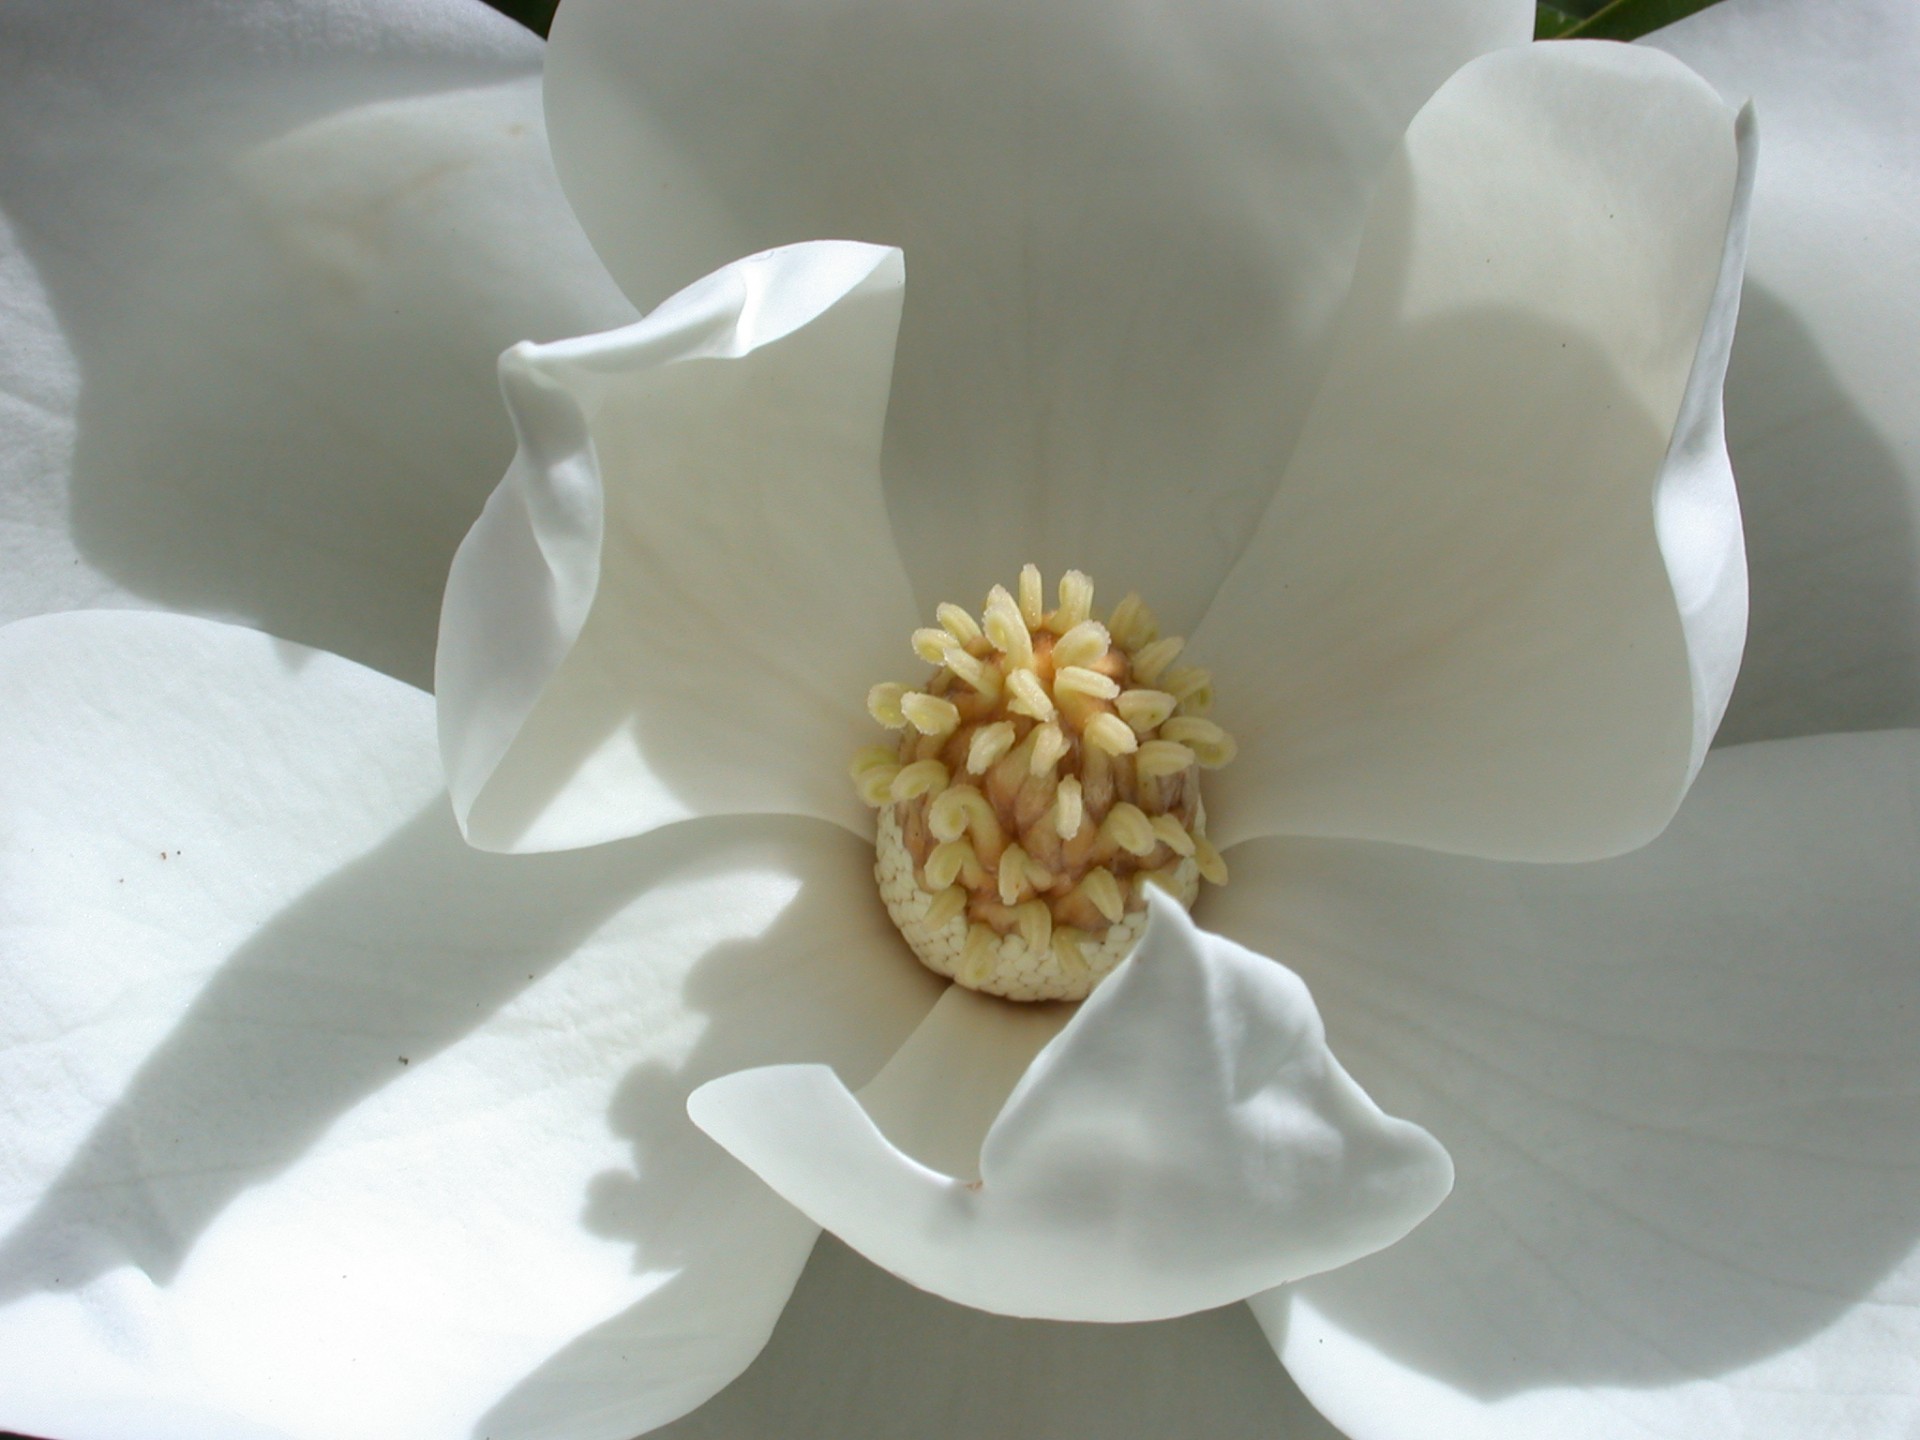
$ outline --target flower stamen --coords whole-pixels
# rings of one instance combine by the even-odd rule
[[[1206,837],[1199,775],[1233,759],[1233,740],[1202,714],[1212,694],[1206,671],[1173,664],[1184,642],[1161,634],[1139,596],[1130,594],[1103,620],[1093,614],[1094,582],[1077,570],[1060,579],[1058,607],[1048,612],[1041,572],[1029,564],[1013,589],[993,586],[978,620],[954,603],[937,607],[937,625],[913,631],[912,648],[935,672],[921,689],[889,682],[874,686],[866,702],[875,721],[895,733],[895,744],[861,749],[849,769],[860,798],[879,812],[876,875],[888,911],[922,963],[968,987],[1018,1000],[1081,999],[1131,951],[1145,925],[1145,887],[1155,883],[1190,906],[1203,878],[1224,884],[1227,869]]]

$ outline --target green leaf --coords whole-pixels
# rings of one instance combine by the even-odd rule
[[[486,0],[491,7],[524,25],[543,37],[547,35],[558,0]]]
[[[1534,38],[1540,40],[1558,38],[1581,22],[1580,17],[1551,5],[1540,3],[1536,5],[1536,22]]]
[[[1655,31],[1706,8],[1718,0],[1612,0],[1589,17],[1558,33],[1554,38],[1631,40]]]

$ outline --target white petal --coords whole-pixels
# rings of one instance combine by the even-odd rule
[[[593,257],[557,190],[545,141],[534,38],[480,5],[452,0],[297,0],[250,6],[182,0],[27,0],[0,17],[0,460],[0,620],[77,604],[152,605],[243,618],[424,683],[429,675],[438,598],[453,550],[513,452],[492,366],[505,344],[622,324],[634,313]]]
[[[1614,1440],[1623,1435],[1799,1440],[1806,1435],[1905,1436],[1920,1417],[1920,966],[1920,734],[1799,740],[1716,752],[1668,833],[1633,857],[1577,867],[1510,866],[1358,844],[1263,841],[1234,851],[1235,883],[1212,900],[1207,919],[1244,942],[1286,948],[1324,1006],[1330,1037],[1375,1095],[1444,1139],[1458,1166],[1458,1189],[1436,1218],[1399,1246],[1347,1269],[1255,1303],[1304,1389],[1354,1440],[1399,1440],[1412,1413],[1432,1440]]]
[[[1727,387],[1729,444],[1740,481],[1754,581],[1752,629],[1724,740],[1920,723],[1920,368],[1913,359],[1920,327],[1920,104],[1920,10],[1906,0],[1853,0],[1844,6],[1728,0],[1648,39],[1688,62],[1737,104],[1751,96],[1764,130],[1766,155],[1757,180],[1748,284]]]
[[[683,1096],[708,1076],[771,1060],[828,1062],[861,1079],[875,1071],[930,1006],[938,986],[903,955],[870,897],[868,848],[816,821],[713,822],[582,855],[501,859],[464,846],[438,787],[429,697],[346,662],[232,628],[172,617],[91,614],[25,622],[0,634],[0,809],[8,823],[0,911],[0,1427],[61,1436],[508,1437],[621,1440],[697,1405],[752,1359],[800,1270],[814,1231],[689,1125]]]
[[[892,1143],[842,1081],[822,1066],[767,1067],[708,1082],[688,1102],[693,1119],[802,1211],[883,1267],[947,1299],[1001,1313],[1051,1319],[1118,1321],[1159,1319],[1222,1304],[1266,1288],[1262,1276],[1314,1274],[1395,1242],[1434,1209],[1451,1183],[1447,1155],[1426,1133],[1382,1114],[1330,1055],[1307,989],[1283,966],[1196,930],[1176,904],[1158,899],[1141,947],[1086,1001],[1022,1076],[979,1148],[979,1180],[920,1162]]]
[[[1456,75],[1416,120],[1373,213],[1338,354],[1276,501],[1193,643],[1195,656],[1221,673],[1220,719],[1244,741],[1230,784],[1209,797],[1210,825],[1226,841],[1275,832],[1350,835],[1531,859],[1585,858],[1641,844],[1667,820],[1710,738],[1736,667],[1745,609],[1738,509],[1720,440],[1716,394],[1738,285],[1743,187],[1734,116],[1696,76],[1647,52],[1606,44],[1560,44],[1488,57]]]
[[[542,850],[591,844],[703,814],[809,813],[870,834],[870,818],[847,779],[846,760],[876,730],[863,705],[869,688],[906,660],[913,605],[887,526],[877,464],[903,275],[897,250],[823,241],[759,254],[718,271],[622,332],[512,350],[501,361],[502,382],[521,442],[518,457],[457,556],[447,589],[436,678],[443,750],[456,809],[470,841],[489,850]]]
[[[903,246],[913,274],[887,437],[888,495],[922,605],[977,599],[1031,559],[1053,574],[1076,565],[1120,591],[1137,586],[1176,629],[1196,620],[1271,492],[1323,363],[1331,315],[1347,285],[1362,213],[1381,164],[1412,114],[1453,69],[1487,50],[1527,41],[1531,6],[1454,0],[1397,8],[1316,0],[1117,5],[1098,0],[754,0],[680,5],[571,0],[558,14],[547,66],[549,113],[562,180],[603,258],[643,306],[735,255],[772,245],[836,235]]]

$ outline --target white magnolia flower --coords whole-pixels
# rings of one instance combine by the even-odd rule
[[[1738,652],[1738,545],[1716,415],[1738,224],[1733,113],[1678,67],[1617,48],[1515,51],[1526,16],[1434,7],[1418,34],[1321,8],[1158,17],[880,9],[735,28],[710,8],[650,20],[582,0],[551,59],[561,170],[601,253],[641,303],[755,246],[839,233],[904,245],[911,274],[889,400],[898,255],[849,242],[789,248],[730,269],[621,333],[517,351],[506,372],[522,452],[457,567],[445,619],[441,727],[463,823],[496,848],[550,849],[685,820],[570,855],[481,856],[460,843],[440,790],[430,701],[404,684],[316,651],[181,617],[73,615],[0,634],[6,1051],[0,1058],[0,1423],[51,1435],[628,1435],[696,1405],[752,1359],[788,1294],[815,1230],[684,1118],[689,1092],[753,1102],[713,1126],[801,1207],[921,1282],[1019,1312],[1153,1315],[1222,1299],[1353,1254],[1352,1205],[1306,1205],[1304,1230],[1235,1231],[1234,1200],[1314,1197],[1222,1156],[1288,1160],[1308,1132],[1364,1163],[1368,1136],[1430,1177],[1416,1132],[1378,1120],[1324,1057],[1302,1087],[1262,1047],[1323,1058],[1311,1005],[1283,972],[1163,914],[1160,937],[1058,1036],[995,1131],[1007,1177],[1050,1182],[1091,1116],[1108,1128],[1065,1178],[1108,1189],[901,1232],[900,1214],[953,1202],[862,1128],[826,1071],[755,1072],[773,1061],[828,1065],[909,1151],[962,1179],[1004,1095],[1057,1022],[962,996],[940,999],[874,907],[844,773],[867,684],[903,664],[905,631],[1032,557],[1138,583],[1208,659],[1243,755],[1208,799],[1235,875],[1200,918],[1306,976],[1346,1064],[1455,1151],[1460,1192],[1406,1242],[1254,1302],[1269,1338],[1318,1404],[1352,1435],[1699,1433],[1899,1432],[1912,1421],[1910,1131],[1915,744],[1898,736],[1794,742],[1715,757],[1668,835],[1623,861],[1535,868],[1501,861],[1610,854],[1657,832],[1700,764]],[[316,117],[273,73],[248,70],[211,115],[252,224],[338,287],[313,296],[376,307],[419,189],[474,169],[473,135],[529,124],[519,88],[438,98],[432,65],[492,63],[472,32],[422,7],[373,103]],[[305,603],[269,562],[155,570],[242,609],[281,596],[303,631],[405,669],[407,640],[370,641],[406,586]],[[1117,1065],[1113,1050],[1244,1062],[1256,1096],[1316,1095],[1331,1126],[1200,1107],[1178,1067]],[[113,73],[83,18],[20,22],[44,74]],[[429,522],[399,536],[343,525],[344,574],[448,542]],[[374,156],[392,181],[305,224],[334,158]],[[365,46],[365,28],[286,30],[260,10],[255,45]],[[1365,1249],[1431,1204],[1426,1184],[1389,1184]],[[1190,987],[1232,985],[1272,1024],[1235,1033]],[[273,413],[253,449],[300,473],[302,428]],[[323,383],[301,398],[321,420],[360,413]],[[560,284],[556,299],[621,318],[617,299]],[[279,393],[229,344],[227,383]],[[1125,1113],[1146,1102],[1163,1120],[1118,1149]],[[840,1142],[861,1187],[820,1166],[820,1140]],[[332,376],[386,406],[381,371]],[[189,226],[155,242],[190,271]]]

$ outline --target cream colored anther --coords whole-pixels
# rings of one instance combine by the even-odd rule
[[[939,623],[960,645],[964,646],[983,638],[980,626],[964,608],[951,602],[943,602],[936,608],[936,616]]]
[[[1088,721],[1083,732],[1087,742],[1110,755],[1130,754],[1138,748],[1138,739],[1129,725],[1117,715],[1103,712]]]
[[[985,884],[987,873],[970,843],[963,838],[938,844],[930,853],[924,867],[928,889],[938,891],[962,880],[969,888]]]
[[[912,633],[911,646],[918,657],[930,664],[939,664],[943,662],[946,650],[955,643],[953,638],[944,628],[919,628]]]
[[[1058,589],[1060,605],[1049,621],[1051,628],[1063,635],[1087,621],[1091,613],[1094,594],[1093,581],[1081,571],[1069,569],[1061,579]]]
[[[1157,633],[1157,623],[1137,592],[1130,592],[1115,607],[1107,623],[1114,643],[1127,650],[1133,650],[1152,641]]]
[[[921,692],[908,692],[901,697],[900,708],[907,721],[922,734],[937,737],[948,735],[958,728],[960,717],[958,709],[949,701]]]
[[[1085,821],[1082,785],[1077,777],[1070,776],[1062,779],[1056,791],[1052,819],[1053,829],[1063,840],[1072,840],[1080,831]]]
[[[938,841],[957,841],[963,834],[971,836],[977,849],[997,853],[1004,843],[1004,834],[992,805],[978,789],[969,785],[954,785],[943,791],[934,799],[928,809],[928,827]]]
[[[1018,606],[1022,617],[1031,631],[1038,631],[1044,623],[1044,582],[1038,567],[1030,563],[1023,566],[1018,579]]]
[[[990,977],[997,963],[1000,941],[996,933],[985,925],[976,923],[969,928],[968,937],[963,947],[956,979],[969,988],[978,988]]]
[[[1086,695],[1096,699],[1111,700],[1118,697],[1120,690],[1118,683],[1111,678],[1094,670],[1076,666],[1068,666],[1057,671],[1054,680],[1055,696],[1065,693]]]
[[[1106,867],[1097,867],[1086,874],[1080,882],[1079,891],[1109,923],[1118,923],[1125,913],[1124,896],[1116,877]]]
[[[1221,768],[1231,762],[1237,754],[1237,745],[1218,724],[1196,716],[1176,716],[1166,722],[1162,732],[1164,738],[1186,744],[1192,749],[1202,767],[1209,769]]]
[[[1050,721],[1057,712],[1053,701],[1037,677],[1029,670],[1016,670],[1007,677],[1007,688],[1011,696],[1007,703],[1009,709],[1039,721]]]
[[[1135,678],[1145,685],[1154,685],[1180,652],[1184,645],[1182,637],[1171,636],[1156,640],[1140,648],[1132,657],[1132,672]]]
[[[1015,728],[1011,722],[1001,721],[983,727],[975,732],[970,740],[966,765],[967,771],[976,775],[983,774],[1014,747],[1016,739]]]
[[[1177,703],[1176,698],[1167,692],[1150,689],[1130,689],[1121,693],[1114,703],[1120,715],[1139,736],[1150,734],[1172,714]]]
[[[1052,934],[1052,950],[1064,972],[1079,978],[1085,978],[1090,972],[1084,953],[1084,933],[1072,927],[1056,926]]]
[[[1087,666],[1106,655],[1111,646],[1111,641],[1107,628],[1098,621],[1082,620],[1064,633],[1054,647],[1053,662],[1057,668]]]
[[[1020,845],[1008,845],[1002,853],[996,876],[998,894],[1003,904],[1010,906],[1018,904],[1028,886],[1034,884],[1033,874],[1038,868]]]
[[[1196,763],[1195,752],[1186,745],[1169,739],[1154,739],[1140,742],[1136,758],[1136,773],[1142,778],[1158,778],[1180,774]]]
[[[884,764],[869,766],[855,775],[855,784],[857,793],[862,801],[870,807],[877,808],[892,803],[891,787],[901,768],[897,763],[889,762]]]
[[[1145,857],[1157,847],[1158,839],[1148,818],[1138,807],[1126,802],[1119,802],[1111,808],[1101,826],[1101,836],[1134,856]]]
[[[1198,691],[1211,685],[1210,672],[1199,666],[1174,666],[1165,671],[1160,682],[1163,688],[1173,695],[1177,701],[1184,701]]]
[[[943,662],[957,676],[980,694],[991,700],[1000,692],[1000,675],[997,667],[983,662],[958,646],[950,643],[943,654]],[[937,633],[945,635],[944,630]]]
[[[898,769],[898,753],[894,746],[870,745],[859,749],[849,763],[848,772],[856,782],[864,772],[877,766],[886,765]]]
[[[894,682],[883,682],[870,687],[867,698],[867,708],[871,717],[885,728],[896,730],[903,729],[908,723],[900,705],[908,690],[905,685]]]
[[[1151,817],[1151,825],[1156,838],[1181,858],[1194,856],[1196,848],[1193,838],[1177,817],[1168,813]]]
[[[970,892],[961,886],[950,882],[947,887],[938,891],[928,905],[924,918],[924,924],[936,929],[948,924],[966,909]]]
[[[1046,723],[1037,727],[1032,735],[1033,745],[1029,762],[1029,773],[1036,777],[1046,776],[1069,751],[1069,743],[1059,726],[1053,723]]]
[[[1016,925],[1029,952],[1035,954],[1044,953],[1052,944],[1053,926],[1051,912],[1045,902],[1037,899],[1020,904],[1016,909],[1014,917]]]
[[[1201,875],[1212,884],[1221,885],[1228,883],[1228,868],[1216,848],[1202,835],[1194,835],[1195,857]]]
[[[890,798],[894,803],[902,803],[946,788],[949,778],[948,768],[937,759],[928,758],[911,763],[900,769],[894,778],[889,790]]]
[[[1030,668],[1035,663],[1031,633],[1016,603],[1003,586],[995,586],[990,592],[983,614],[984,632],[991,644],[1007,656],[1009,662],[1016,667]]]
[[[1161,679],[1161,686],[1175,696],[1182,714],[1193,716],[1203,715],[1211,706],[1213,694],[1210,672],[1200,667],[1177,666],[1168,670]]]

